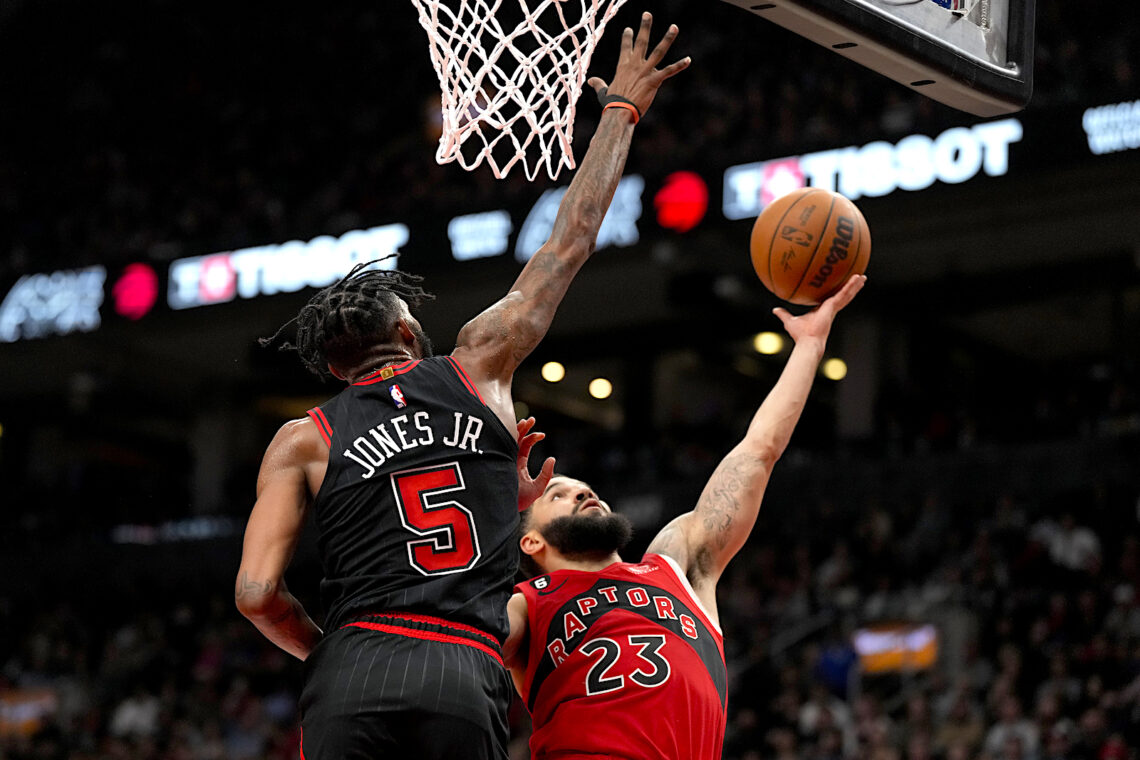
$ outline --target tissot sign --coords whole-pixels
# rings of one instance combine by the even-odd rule
[[[1022,140],[1023,128],[1017,119],[1008,119],[965,128],[952,128],[933,138],[922,135],[911,135],[895,143],[879,142],[730,167],[724,175],[724,213],[727,219],[742,219],[755,216],[773,200],[795,189],[809,185],[838,192],[853,200],[866,196],[879,197],[899,190],[914,191],[928,188],[938,181],[949,184],[960,183],[979,175],[1002,176],[1009,170],[1009,145]]]
[[[306,287],[324,287],[344,276],[358,263],[381,259],[399,251],[409,238],[409,229],[401,223],[351,231],[339,237],[321,236],[307,242],[293,241],[275,245],[268,245],[177,260],[171,264],[168,291],[168,304],[177,309],[228,302],[238,297],[249,299],[259,296],[298,291]],[[395,261],[390,259],[377,267],[394,268]]]
[[[708,189],[722,187],[720,222],[752,219],[776,197],[808,185],[840,192],[850,198],[877,197],[1023,172],[1120,159],[1121,154],[1135,155],[1140,145],[1140,100],[1042,113],[1033,121],[1011,118],[952,128],[935,135],[912,134],[892,142],[884,141],[738,164],[722,172],[679,170],[654,182],[634,174],[621,179],[599,233],[596,248],[633,246],[650,234],[655,239],[680,236],[717,222],[717,200]],[[348,232],[177,259],[163,273],[141,262],[112,273],[100,266],[24,275],[0,298],[0,343],[96,330],[109,310],[131,322],[147,316],[163,288],[169,309],[181,310],[327,286],[349,272],[357,263],[380,260],[393,253],[407,254],[416,270],[509,255],[525,263],[548,238],[567,186],[545,190],[529,209],[472,209],[470,213],[439,218],[435,211],[417,224],[398,222]],[[377,264],[378,268],[395,266],[395,258]]]

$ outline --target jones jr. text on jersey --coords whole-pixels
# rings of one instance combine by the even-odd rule
[[[417,411],[410,417],[406,414],[396,416],[369,429],[367,436],[358,436],[342,454],[363,468],[362,479],[369,479],[387,462],[400,453],[423,446],[433,445],[438,440],[442,445],[462,450],[481,453],[478,443],[484,422],[481,418],[455,411],[445,424],[434,424],[429,411]]]

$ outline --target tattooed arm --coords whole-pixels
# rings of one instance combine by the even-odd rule
[[[744,544],[755,522],[772,467],[785,450],[806,403],[835,314],[850,302],[863,285],[866,277],[856,276],[851,278],[839,292],[805,315],[793,317],[784,309],[774,310],[796,344],[780,377],[754,416],[744,437],[719,464],[704,489],[694,510],[678,517],[663,528],[648,548],[647,552],[667,555],[676,560],[686,574],[705,608],[716,618],[715,594],[716,584],[728,563]]]
[[[294,554],[315,485],[319,486],[327,466],[327,450],[312,420],[295,420],[282,427],[266,451],[258,478],[257,497],[246,528],[242,558],[235,589],[235,601],[238,608],[265,636],[282,649],[304,661],[323,633],[287,588],[284,574]]]
[[[459,335],[453,356],[462,364],[490,407],[498,414],[509,431],[514,429],[515,419],[509,392],[514,371],[546,334],[556,310],[575,275],[594,250],[596,238],[623,171],[634,127],[632,113],[622,108],[603,109],[598,129],[580,166],[561,201],[550,238],[528,262],[507,295],[464,326]],[[594,76],[588,83],[600,92],[621,96],[633,102],[644,115],[662,82],[688,66],[687,58],[660,69],[656,69],[678,33],[676,26],[671,26],[659,44],[648,53],[651,16],[645,13],[635,42],[632,29],[625,29],[620,60],[611,85]]]

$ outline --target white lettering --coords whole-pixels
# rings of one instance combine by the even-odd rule
[[[363,479],[369,479],[376,471],[374,466],[367,459],[363,459],[355,454],[347,448],[342,454],[347,458],[355,462],[367,470],[362,476]],[[360,450],[359,442],[364,439],[357,439],[356,446]]]
[[[595,248],[600,250],[611,245],[622,247],[634,245],[639,239],[637,223],[642,213],[641,197],[644,189],[644,181],[640,176],[630,175],[620,180],[609,208],[599,230]],[[568,188],[562,187],[545,191],[531,210],[521,228],[515,248],[515,259],[524,263],[529,260],[550,237],[561,202]]]
[[[455,217],[448,223],[448,234],[451,244],[453,258],[458,261],[497,256],[506,253],[509,243],[509,236],[513,229],[509,213],[505,211],[494,211]]]
[[[361,262],[376,260],[397,252],[409,239],[409,230],[404,224],[393,224],[368,229],[347,232],[339,238],[320,236],[308,242],[293,241],[177,260],[171,263],[168,302],[173,309],[183,309],[230,300],[235,294],[246,299],[285,292],[294,292],[306,287],[324,287],[334,282]],[[377,263],[376,268],[391,269],[396,265],[392,259]]]
[[[414,441],[410,443],[407,438],[406,433],[402,426],[407,424],[408,420],[407,415],[399,415],[390,420],[400,442],[402,450],[407,450],[413,448],[418,447],[419,443]]]
[[[1082,118],[1082,125],[1086,133],[1090,151],[1096,155],[1140,148],[1140,100],[1091,108],[1085,111]]]
[[[75,332],[91,332],[101,325],[100,309],[102,305],[106,270],[99,265],[80,270],[58,271],[48,274],[25,275],[10,289],[0,305],[0,342],[14,342],[21,339],[38,338]]]
[[[830,150],[821,152],[809,154],[801,158],[800,165],[811,186],[833,190],[837,190],[841,151],[837,150]]]
[[[725,171],[723,186],[723,212],[726,218],[732,220],[744,219],[758,214],[761,209],[760,191],[762,187],[764,162],[758,162],[732,167]]]
[[[389,457],[400,452],[400,448],[382,423],[368,431],[380,446],[384,453],[385,457]]]
[[[458,447],[458,443],[460,438],[460,430],[462,415],[460,412],[454,412],[454,427],[452,433],[451,441],[446,436],[441,440],[446,446]]]
[[[1014,119],[1003,120],[976,125],[972,130],[976,137],[981,141],[983,148],[983,169],[988,176],[1003,176],[1008,172],[1009,162],[1009,147],[1012,143],[1019,142],[1023,136],[1023,128],[1020,122]]]
[[[483,421],[477,417],[469,416],[464,433],[463,438],[459,445],[459,448],[472,451],[478,451],[478,438],[481,432],[483,425]],[[472,443],[469,448],[468,442]]]
[[[896,161],[898,169],[897,178],[899,187],[904,190],[913,191],[924,189],[932,185],[935,180],[935,171],[933,165],[927,158],[933,152],[934,140],[924,135],[913,135],[902,139],[897,145]]]
[[[1009,171],[1009,145],[1022,139],[1023,127],[1015,118],[975,125],[970,128],[951,128],[933,139],[923,135],[908,135],[895,144],[879,141],[862,146],[835,149],[767,162],[740,165],[726,169],[724,183],[724,213],[728,219],[743,219],[760,213],[765,205],[764,198],[781,196],[787,190],[768,187],[778,179],[786,183],[786,173],[768,172],[766,168],[778,163],[792,168],[795,164],[811,186],[838,192],[853,200],[865,196],[880,197],[900,189],[914,191],[928,188],[937,179],[949,184],[961,183],[974,177],[982,170],[989,176],[1001,176]],[[1086,118],[1086,125],[1096,123],[1096,116]],[[1138,116],[1137,133],[1140,141],[1140,120]]]
[[[415,413],[413,420],[415,427],[424,434],[418,439],[418,443],[422,445],[429,445],[434,442],[434,434],[431,428],[426,424],[429,419],[429,413],[425,411],[420,411]]]
[[[935,140],[932,158],[938,178],[944,182],[951,184],[961,183],[975,176],[981,168],[982,160],[981,146],[970,130],[963,128],[953,128],[943,133]]]

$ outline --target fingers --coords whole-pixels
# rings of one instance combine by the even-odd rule
[[[621,49],[623,54],[631,53],[634,45],[633,36],[633,30],[628,27],[624,29],[622,38]]]
[[[520,441],[533,427],[535,423],[535,418],[531,417],[517,421],[517,437]]]
[[[553,476],[556,463],[556,459],[553,457],[548,457],[544,462],[536,482],[540,483],[544,491],[546,486],[546,485]]]
[[[786,328],[791,320],[795,317],[785,309],[781,307],[777,307],[773,309],[773,314],[778,317]]]
[[[526,435],[520,440],[517,458],[520,462],[524,462],[528,460],[530,452],[534,445],[545,438],[545,433],[537,432]]]
[[[675,40],[679,30],[675,24],[669,27],[664,36],[655,47],[649,56],[647,61],[650,66],[655,68],[661,61]]]
[[[672,77],[689,67],[691,63],[691,57],[687,57],[671,64],[658,72],[662,81]]]
[[[642,15],[640,28],[634,43],[634,50],[640,59],[644,59],[648,45],[652,24],[652,15],[648,12],[644,12]]]
[[[842,309],[852,301],[855,296],[863,287],[867,279],[865,275],[853,275],[848,280],[840,290],[828,299],[828,302],[836,312]]]
[[[594,76],[587,79],[587,84],[593,88],[600,97],[604,97],[608,88],[608,84],[599,77]]]

